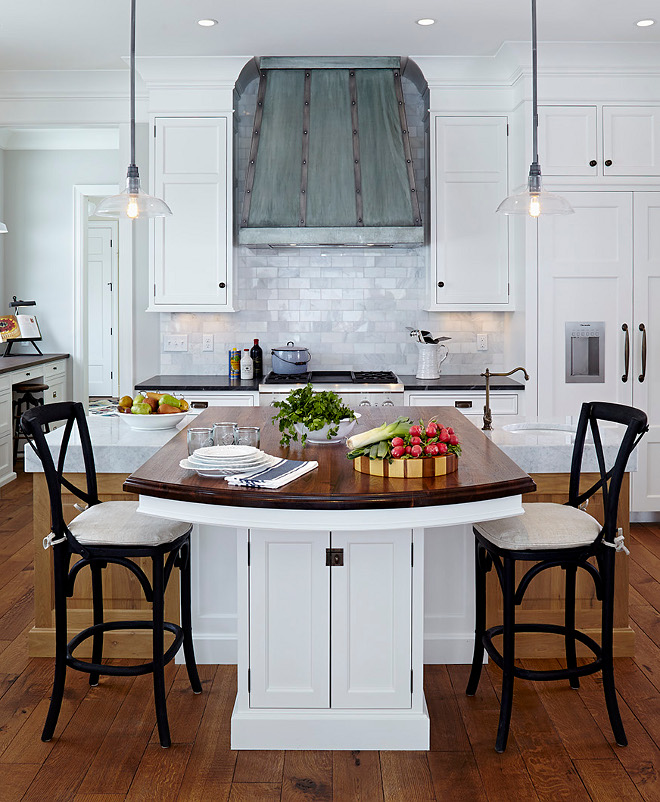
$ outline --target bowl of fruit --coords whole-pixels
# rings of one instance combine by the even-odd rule
[[[434,418],[425,423],[421,419],[417,425],[405,417],[399,417],[396,421],[350,437],[347,441],[349,459],[353,460],[354,469],[362,473],[392,478],[420,478],[446,475],[457,470],[461,448],[458,437],[452,428],[443,426]]]
[[[189,405],[184,399],[178,399],[171,395],[166,393],[147,392],[138,394],[133,398],[126,396],[120,399],[117,409],[121,417],[133,430],[162,430],[176,427],[188,415]]]

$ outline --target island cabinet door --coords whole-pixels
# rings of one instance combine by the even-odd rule
[[[330,571],[326,564],[326,552],[330,538],[329,532],[310,533],[251,529],[250,536],[249,598],[250,602],[250,706],[254,708],[329,708],[330,596]]]
[[[343,564],[330,568],[332,576],[331,671],[332,681],[331,708],[411,708],[411,647],[412,531],[358,532],[345,531],[331,533],[332,550],[343,549]]]

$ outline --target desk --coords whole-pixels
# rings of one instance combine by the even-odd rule
[[[231,528],[235,537],[238,586],[238,693],[232,717],[232,749],[429,749],[429,721],[423,693],[424,633],[424,537],[442,539],[446,527],[464,533],[455,564],[451,545],[446,556],[456,580],[449,585],[464,609],[471,610],[472,537],[468,527],[472,522],[521,514],[521,494],[535,490],[534,481],[454,408],[417,408],[414,416],[426,419],[435,416],[458,432],[463,448],[458,472],[442,477],[408,480],[384,479],[354,472],[344,444],[307,445],[303,457],[319,461],[318,469],[276,491],[231,487],[221,480],[205,479],[178,466],[186,451],[185,433],[178,434],[124,482],[125,491],[139,494],[141,512],[195,523],[199,529],[195,595],[222,594],[217,580],[222,563],[234,555],[214,549],[214,543],[226,542],[222,531]],[[262,426],[262,448],[269,453],[301,459],[301,447],[279,448],[279,433],[270,423],[271,409],[231,409],[230,417],[242,425]],[[382,410],[365,410],[360,425],[365,430],[382,423]],[[343,548],[344,565],[329,567],[325,560],[327,548]],[[213,424],[217,413],[205,409],[195,425]],[[394,407],[387,412],[389,420],[412,410]]]
[[[42,382],[49,385],[49,390],[44,393],[44,404],[67,399],[66,387],[68,354],[36,354],[34,355],[14,355],[7,357],[0,357],[0,487],[16,479],[13,463],[13,419],[12,386],[27,381]]]

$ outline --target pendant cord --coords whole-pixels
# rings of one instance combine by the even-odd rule
[[[532,0],[532,90],[533,96],[532,100],[533,106],[533,163],[538,164],[538,117],[537,94],[537,35],[536,12],[536,0]]]
[[[131,0],[131,28],[130,51],[130,162],[131,166],[135,166],[135,119],[136,115],[135,108],[135,46],[136,26],[135,22],[136,8],[136,0]]]

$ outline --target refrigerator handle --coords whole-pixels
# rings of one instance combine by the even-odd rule
[[[630,355],[630,334],[628,324],[624,323],[621,330],[625,332],[624,358],[625,360],[625,371],[622,377],[622,382],[627,382],[629,377]]]
[[[639,329],[642,333],[641,360],[641,369],[642,371],[638,378],[639,382],[644,382],[646,373],[647,353],[647,331],[645,325],[642,323],[639,324]]]

